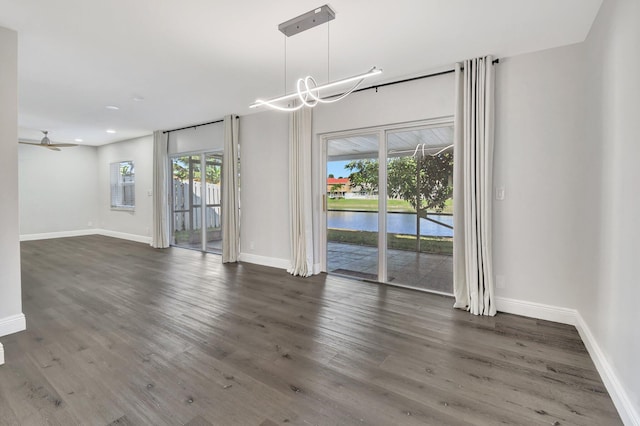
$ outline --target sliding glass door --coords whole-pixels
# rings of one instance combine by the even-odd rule
[[[172,245],[209,252],[220,253],[222,236],[221,227],[221,178],[222,156],[214,153],[199,153],[193,154],[178,155],[171,158],[172,230]]]
[[[205,154],[205,180],[206,184],[202,186],[203,195],[203,199],[205,203],[205,212],[204,222],[206,226],[205,243],[205,251],[220,253],[222,252],[221,191],[222,155]]]
[[[450,121],[440,121],[413,126],[382,127],[362,134],[346,133],[325,138],[326,158],[326,271],[370,280],[449,294],[453,293],[452,278],[453,213],[452,196],[453,154],[453,127]]]
[[[378,134],[363,134],[327,140],[327,175],[326,182],[327,232],[326,236],[327,246],[327,271],[359,278],[377,281],[379,272],[378,229],[379,222],[378,173],[378,159],[379,141]]]
[[[452,201],[453,151],[453,126],[444,126],[391,130],[386,132],[387,156],[386,166],[387,170],[387,237],[386,248],[387,282],[422,289],[449,294],[453,294],[453,206]]]

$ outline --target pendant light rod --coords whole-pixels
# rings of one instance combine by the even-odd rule
[[[365,79],[374,76],[381,74],[383,70],[373,67],[372,69],[365,73],[357,75],[311,88],[305,88],[290,94],[268,100],[257,99],[254,103],[250,105],[250,108],[255,108],[264,105],[271,106],[272,104],[297,98],[301,98],[305,96],[311,96],[312,98],[316,98],[320,91],[335,87],[352,82]],[[299,79],[303,81],[306,79]]]

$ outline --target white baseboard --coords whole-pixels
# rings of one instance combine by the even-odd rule
[[[26,329],[26,319],[23,313],[0,319],[0,337],[15,333]],[[0,365],[3,365],[5,363],[4,350],[2,343],[0,343]]]
[[[97,234],[96,229],[86,229],[82,230],[64,231],[44,233],[28,234],[20,234],[20,241],[27,241],[58,238],[73,237],[91,235]]]
[[[577,311],[573,309],[519,300],[501,297],[496,297],[496,305],[497,311],[550,321],[576,326],[576,317]]]
[[[14,315],[0,319],[0,337],[22,331],[26,329],[26,320],[24,314],[20,314]]]
[[[288,269],[290,265],[289,259],[282,259],[269,257],[246,253],[240,253],[239,261],[244,262],[251,263],[260,265],[282,269]]]
[[[96,229],[95,234],[127,240],[141,243],[150,244],[151,242],[151,236],[145,236],[114,231],[103,229]]]
[[[65,231],[34,234],[24,234],[20,235],[20,241],[27,241],[47,239],[71,237],[94,235],[100,235],[132,241],[149,244],[151,243],[151,237],[138,235],[103,229],[93,228],[83,230]]]
[[[624,424],[629,425],[640,426],[640,414],[630,399],[616,373],[600,348],[595,338],[591,332],[587,324],[582,317],[579,312],[576,312],[576,327],[591,357],[605,385]]]

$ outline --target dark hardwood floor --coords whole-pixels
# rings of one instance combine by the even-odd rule
[[[6,364],[0,367],[0,425],[264,425],[450,425],[616,425],[621,421],[574,327],[504,314],[492,318],[476,317],[453,309],[450,298],[323,275],[302,279],[289,276],[285,271],[247,264],[221,265],[219,257],[181,249],[154,250],[146,245],[98,236],[22,242],[23,298],[28,330],[0,339],[5,347]]]

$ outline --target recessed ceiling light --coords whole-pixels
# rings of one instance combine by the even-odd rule
[[[83,142],[83,139],[79,138],[74,139],[75,142]]]
[[[107,109],[112,110],[117,110],[121,109],[117,106],[112,105],[108,105],[104,107]]]
[[[116,130],[110,129],[106,130],[106,132],[110,134],[115,134],[116,132]]]
[[[144,97],[140,96],[135,96],[131,99],[133,99],[133,101],[140,102],[144,100]]]

